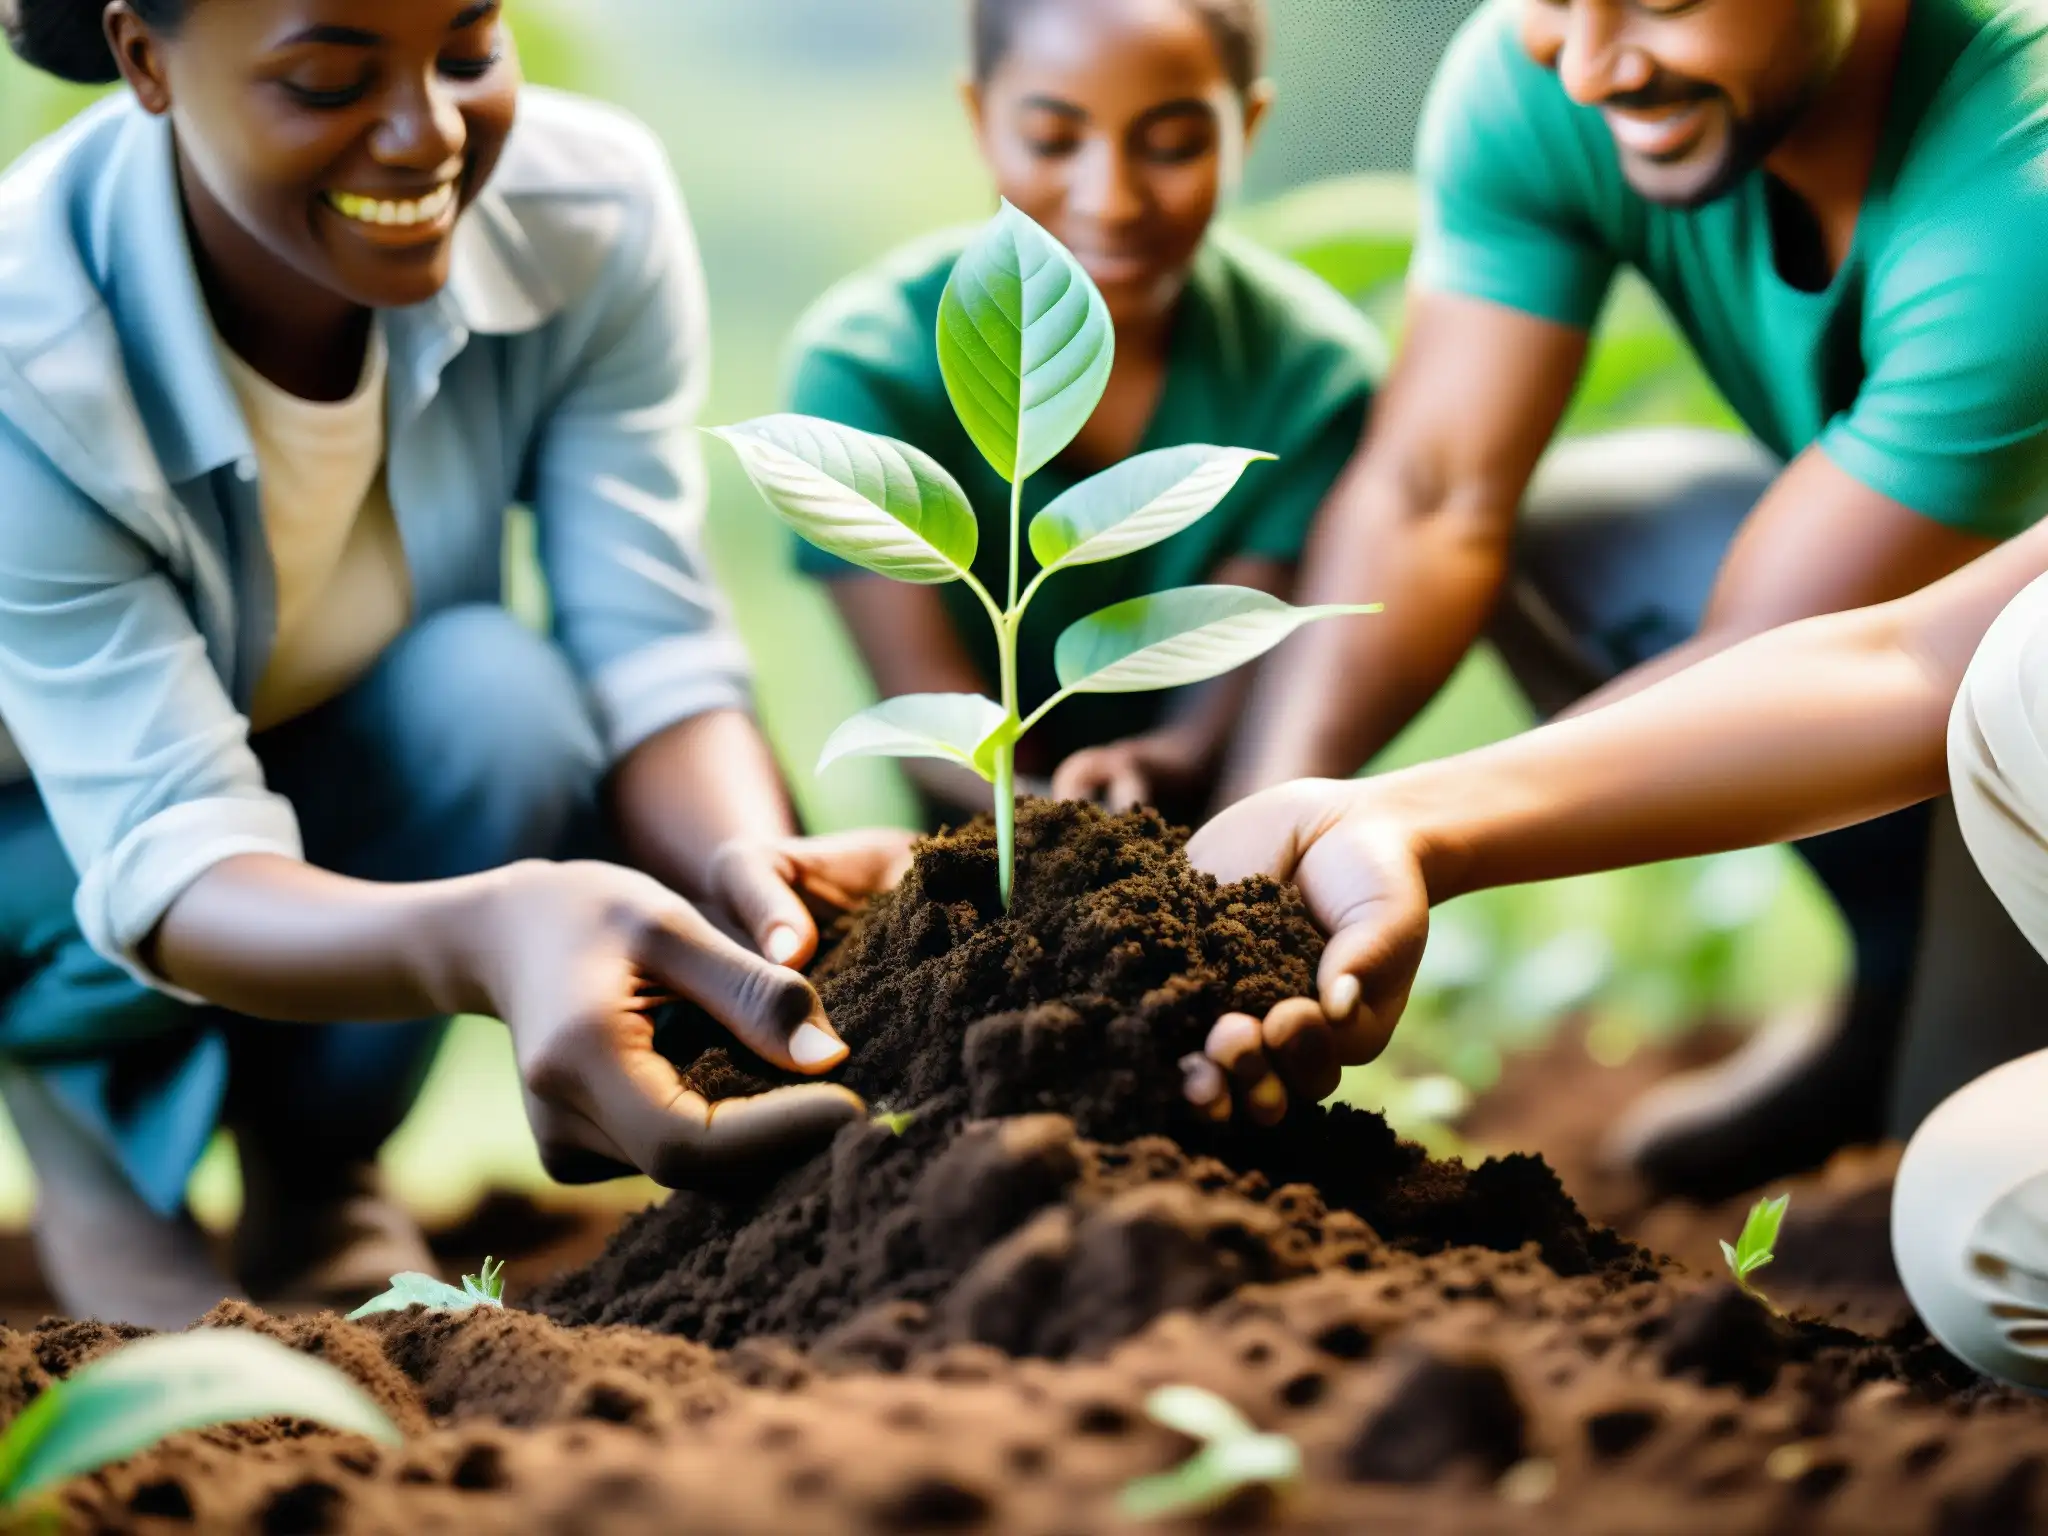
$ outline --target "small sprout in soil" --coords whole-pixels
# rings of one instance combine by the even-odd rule
[[[1190,445],[1142,453],[1065,492],[1032,517],[1027,538],[1039,572],[1019,592],[1025,481],[1064,452],[1097,410],[1112,370],[1115,332],[1104,300],[1080,264],[1053,236],[1006,201],[958,260],[942,300],[937,337],[938,364],[956,415],[983,456],[1010,487],[1006,600],[999,603],[973,571],[981,536],[977,513],[954,476],[921,448],[821,419],[781,413],[717,430],[776,514],[813,545],[873,573],[922,586],[962,582],[979,602],[996,632],[1001,698],[929,693],[891,698],[843,723],[826,742],[818,768],[849,757],[936,758],[964,766],[995,786],[1000,896],[1008,908],[1015,874],[1015,746],[1051,709],[1072,695],[1159,691],[1205,681],[1253,661],[1310,621],[1378,611],[1378,604],[1298,608],[1256,589],[1213,585],[1155,593],[1113,605],[1069,627],[1055,643],[1056,692],[1026,715],[1018,695],[1017,643],[1026,610],[1046,579],[1066,570],[1128,556],[1185,530],[1217,508],[1252,464],[1275,456],[1243,448]]]
[[[281,1416],[313,1422],[390,1444],[401,1443],[400,1432],[355,1382],[334,1367],[253,1332],[206,1328],[185,1334],[150,1337],[117,1349],[42,1390],[0,1435],[0,1507],[14,1507],[65,1482],[140,1453],[173,1433],[221,1424]]]
[[[1750,1211],[1737,1242],[1732,1245],[1724,1240],[1720,1243],[1724,1258],[1735,1281],[1742,1290],[1768,1305],[1768,1301],[1751,1284],[1751,1275],[1772,1262],[1781,1224],[1788,1208],[1790,1196],[1786,1194],[1773,1199],[1760,1199]]]
[[[483,1305],[503,1308],[503,1263],[486,1256],[481,1275],[464,1275],[459,1289],[430,1276],[417,1272],[404,1272],[393,1276],[390,1289],[348,1314],[351,1320],[379,1313],[404,1311],[415,1305],[438,1311],[460,1311]]]
[[[1155,1520],[1203,1512],[1218,1507],[1244,1489],[1261,1485],[1278,1487],[1293,1483],[1301,1474],[1302,1458],[1298,1445],[1288,1436],[1259,1433],[1231,1404],[1200,1388],[1177,1386],[1158,1389],[1146,1399],[1146,1412],[1156,1421],[1199,1442],[1202,1449],[1174,1471],[1135,1480],[1124,1488],[1119,1505],[1124,1516],[1133,1520]]]
[[[876,1113],[872,1118],[872,1123],[884,1127],[893,1135],[900,1137],[916,1119],[916,1112],[907,1110]]]

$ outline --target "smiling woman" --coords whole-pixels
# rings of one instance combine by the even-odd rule
[[[67,1311],[165,1326],[185,1323],[228,1293],[182,1207],[192,1162],[222,1120],[236,1132],[246,1189],[237,1278],[254,1295],[354,1301],[392,1271],[430,1265],[417,1231],[367,1181],[378,1146],[404,1115],[447,1014],[490,1013],[510,1026],[544,1163],[564,1180],[643,1172],[669,1182],[804,1144],[863,1112],[846,1090],[809,1084],[711,1113],[652,1047],[648,995],[694,996],[768,1058],[817,1074],[845,1056],[809,985],[778,963],[808,960],[817,934],[804,891],[859,897],[895,870],[901,835],[799,842],[773,761],[749,718],[747,664],[697,550],[704,484],[693,419],[705,388],[706,304],[692,233],[655,140],[612,109],[522,86],[498,0],[0,0],[15,51],[67,79],[127,86],[19,160],[0,193],[0,721],[0,1091],[37,1167],[39,1253]],[[554,615],[546,638],[522,629],[500,602],[505,516],[531,506]]]

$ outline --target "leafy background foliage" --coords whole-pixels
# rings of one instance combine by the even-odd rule
[[[838,278],[924,230],[986,218],[994,204],[962,123],[954,87],[963,57],[958,12],[935,0],[748,0],[743,4],[677,4],[675,0],[513,0],[510,9],[529,76],[621,102],[662,134],[692,208],[715,299],[716,386],[706,420],[732,423],[776,409],[783,343],[802,308]],[[1613,1060],[1712,1011],[1740,1016],[1813,996],[1840,977],[1846,951],[1833,914],[1794,859],[1771,851],[1471,897],[1439,912],[1417,1004],[1388,1061],[1349,1080],[1345,1092],[1442,1141],[1443,1120],[1496,1077],[1505,1055],[1541,1043],[1570,1013],[1591,1017],[1593,1049]],[[1283,0],[1273,18],[1280,105],[1250,164],[1241,227],[1312,266],[1396,332],[1415,199],[1404,172],[1426,76],[1470,0]],[[729,454],[715,449],[712,551],[761,670],[761,708],[810,820],[821,829],[909,817],[911,801],[893,764],[857,761],[812,773],[833,726],[875,697],[824,598],[788,569],[788,535],[762,507]],[[533,1188],[544,1183],[520,1114],[502,1031],[465,1020],[388,1159],[401,1188],[428,1213],[455,1212],[492,1181]],[[1619,290],[1570,421],[1575,432],[1657,422],[1728,423],[1730,417],[1644,292]],[[1410,762],[1494,739],[1526,724],[1527,712],[1489,654],[1480,652],[1379,766]],[[0,162],[92,99],[29,75],[0,50]],[[239,1198],[231,1156],[217,1154],[202,1171],[194,1201],[207,1221],[227,1220]],[[0,1220],[26,1216],[29,1178],[12,1140],[0,1138]],[[514,600],[530,614],[545,606],[516,539],[507,560]],[[607,1197],[638,1201],[647,1191],[626,1184]]]

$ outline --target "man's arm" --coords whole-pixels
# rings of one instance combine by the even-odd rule
[[[983,678],[958,634],[938,592],[931,587],[909,586],[863,572],[830,579],[827,589],[884,698],[921,693],[994,693],[991,681]],[[972,813],[993,809],[991,786],[968,769],[938,760],[904,759],[900,767],[922,791],[945,804]]]
[[[1320,1003],[1285,1002],[1263,1021],[1233,1014],[1211,1036],[1208,1060],[1189,1063],[1189,1097],[1222,1117],[1235,1096],[1267,1082],[1270,1067],[1283,1083],[1248,1101],[1256,1118],[1278,1118],[1291,1092],[1321,1099],[1343,1065],[1373,1059],[1400,1019],[1422,954],[1431,905],[1476,890],[1812,836],[1931,797],[1947,785],[1946,724],[1972,657],[1992,623],[2021,590],[2048,570],[2048,524],[2042,524],[1937,583],[1891,603],[1807,620],[1762,634],[1608,707],[1469,753],[1368,781],[1290,783],[1231,808],[1190,843],[1190,860],[1222,881],[1260,873],[1297,883],[1330,938],[1319,973]]]
[[[1386,745],[1439,690],[1482,631],[1507,572],[1514,519],[1536,462],[1557,428],[1588,350],[1586,332],[1484,301],[1418,290],[1396,364],[1376,402],[1358,455],[1332,492],[1303,557],[1301,603],[1384,602],[1385,613],[1366,624],[1310,626],[1281,648],[1263,669],[1222,794],[1226,802],[1291,778],[1348,776]]]
[[[1612,703],[1761,632],[1808,617],[1889,602],[1949,575],[1995,546],[1994,539],[1939,523],[1862,484],[1815,447],[1797,458],[1772,486],[1742,526],[1725,559],[1699,633],[1667,653],[1628,672],[1566,712],[1575,715]]]

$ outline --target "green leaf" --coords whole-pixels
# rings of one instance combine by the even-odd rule
[[[1001,477],[1015,485],[1062,453],[1094,413],[1109,379],[1114,353],[1114,329],[1102,297],[1079,264],[1053,236],[1006,201],[957,261],[941,303],[937,352],[948,395],[970,437]]]
[[[816,418],[785,414],[765,417],[713,431],[734,449],[755,486],[778,515],[811,544],[871,572],[913,584],[934,585],[958,580],[970,570],[978,545],[978,523],[967,497],[951,474],[927,454],[911,445]]]
[[[1003,707],[981,696],[968,694],[919,694],[890,698],[846,720],[830,735],[821,752],[818,772],[842,759],[860,757],[926,757],[952,761],[988,777],[977,757],[978,749],[1007,722]]]
[[[0,1438],[0,1502],[12,1503],[145,1450],[172,1433],[218,1424],[280,1416],[309,1420],[393,1445],[402,1441],[399,1431],[361,1388],[335,1368],[259,1334],[205,1328],[192,1333],[146,1338],[100,1358],[42,1393]]]
[[[463,1275],[462,1285],[464,1293],[478,1303],[502,1307],[504,1291],[504,1263],[486,1256],[479,1276]]]
[[[1774,1261],[1775,1247],[1790,1198],[1789,1194],[1775,1198],[1759,1200],[1751,1209],[1736,1243],[1732,1245],[1723,1240],[1720,1245],[1726,1264],[1739,1285],[1748,1290],[1750,1276]]]
[[[1062,688],[1081,693],[1135,692],[1178,687],[1217,676],[1255,659],[1308,623],[1338,616],[1379,612],[1379,605],[1333,605],[1297,609],[1278,598],[1251,588],[1204,586],[1162,592],[1120,603],[1075,623],[1060,637],[1055,649],[1055,667]]]
[[[1749,1214],[1737,1244],[1738,1255],[1747,1269],[1752,1269],[1772,1260],[1784,1216],[1789,1206],[1789,1194],[1774,1199],[1759,1200]]]
[[[502,1265],[498,1276],[491,1276],[487,1266],[487,1276],[495,1280],[498,1287],[497,1296],[487,1294],[474,1277],[466,1276],[461,1288],[449,1285],[432,1276],[417,1272],[404,1272],[394,1275],[389,1289],[347,1315],[352,1320],[385,1312],[402,1312],[416,1305],[439,1311],[460,1311],[482,1304],[502,1306]]]
[[[1207,1442],[1252,1436],[1257,1431],[1230,1402],[1207,1390],[1188,1386],[1166,1386],[1149,1393],[1144,1409],[1155,1422],[1199,1441]]]
[[[1156,1421],[1202,1443],[1202,1450],[1171,1472],[1134,1480],[1121,1491],[1120,1510],[1130,1520],[1152,1520],[1202,1512],[1221,1504],[1243,1487],[1291,1482],[1301,1474],[1302,1458],[1298,1445],[1287,1436],[1260,1434],[1230,1403],[1205,1390],[1183,1385],[1158,1389],[1146,1399],[1146,1411]]]
[[[1252,463],[1276,457],[1257,450],[1191,445],[1145,453],[1124,461],[1062,494],[1035,518],[1029,532],[1030,545],[1041,566],[1048,570],[1112,560],[1154,545],[1201,520],[1226,497]]]

